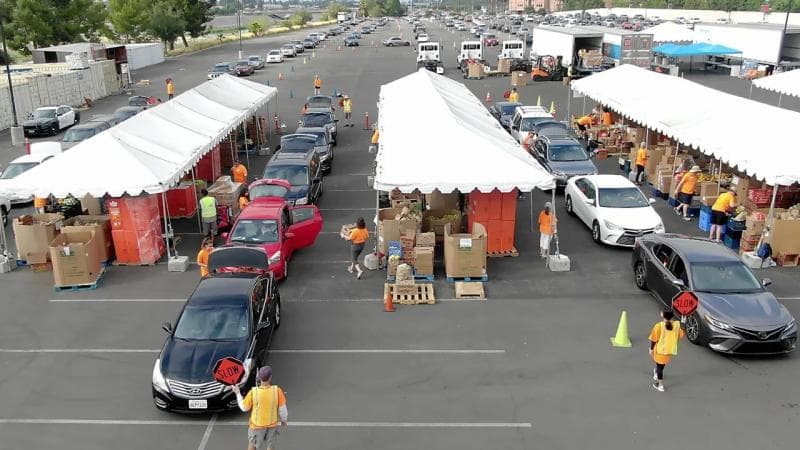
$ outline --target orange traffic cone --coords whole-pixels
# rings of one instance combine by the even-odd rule
[[[384,311],[387,312],[394,312],[395,310],[393,305],[393,301],[391,291],[387,289],[384,301]]]
[[[283,80],[284,78],[281,72],[279,72],[278,78],[279,80]]]
[[[487,92],[485,101],[488,103],[491,103],[492,101],[492,97],[490,92]]]

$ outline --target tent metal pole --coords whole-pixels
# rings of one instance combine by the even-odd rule
[[[193,187],[195,191],[195,200],[197,208],[197,214],[198,230],[201,234],[202,232],[201,211],[198,197],[197,196],[197,188],[195,168],[193,167],[191,172],[192,178]]]
[[[772,195],[769,212],[767,220],[766,232],[770,232],[773,225],[774,217],[774,212],[777,193],[778,186],[777,177],[774,183]],[[762,237],[763,240],[763,234]]]
[[[751,83],[749,89],[749,99],[752,99],[753,86],[753,82],[751,79]]]
[[[247,166],[248,170],[250,167],[249,150],[248,146],[247,131],[247,121],[242,124],[244,136],[244,144]]]
[[[778,103],[778,107],[781,107],[782,99],[782,93],[780,93],[779,96]]]
[[[582,112],[582,116],[585,116],[586,102],[586,97],[584,94],[583,99]]]
[[[568,90],[567,103],[566,111],[565,122],[569,123],[571,111],[572,90],[570,86],[568,86]]]
[[[649,148],[650,144],[649,139],[650,135],[650,131],[649,127],[646,127],[645,144],[645,148]],[[635,146],[635,143],[634,144]]]
[[[233,166],[233,162],[237,159],[236,158],[235,154],[236,150],[232,144],[230,147],[231,159],[231,163]],[[232,143],[235,142],[236,138],[238,138],[238,134],[234,134],[232,131],[233,137],[228,140]]]
[[[169,213],[166,198],[166,189],[162,189],[162,202],[164,213],[164,235],[166,247],[167,256],[168,260],[171,259],[171,255],[169,242],[170,238],[170,229],[168,221],[168,217]],[[163,184],[161,188],[164,188]]]

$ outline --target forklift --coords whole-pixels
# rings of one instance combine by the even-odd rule
[[[553,57],[552,55],[534,56],[532,62],[531,79],[534,81],[559,81],[563,79],[565,75],[565,69],[562,63],[562,56]]]

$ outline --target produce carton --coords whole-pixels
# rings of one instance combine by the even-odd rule
[[[480,277],[486,275],[487,245],[487,234],[484,226],[479,223],[474,222],[472,234],[451,234],[451,227],[449,223],[444,226],[445,269],[447,277]]]

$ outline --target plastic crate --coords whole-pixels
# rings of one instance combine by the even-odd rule
[[[674,197],[669,197],[668,200],[669,207],[670,206],[674,208],[677,207],[679,203],[678,203],[677,199],[673,198]]]
[[[724,235],[729,237],[732,239],[739,241],[741,240],[742,232],[741,230],[731,230],[723,227],[723,231]]]
[[[729,219],[726,225],[726,230],[738,231],[740,232],[746,229],[746,222],[744,221],[736,221],[732,219]]]
[[[726,246],[734,250],[738,250],[739,248],[740,241],[741,240],[732,238],[731,236],[727,235],[723,236],[723,241]]]
[[[702,231],[709,231],[711,224],[711,215],[710,211],[707,211],[701,208],[699,217],[698,226]]]

